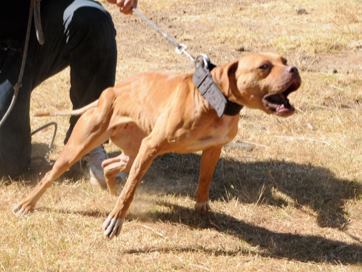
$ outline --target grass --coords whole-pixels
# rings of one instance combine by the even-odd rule
[[[218,64],[236,59],[244,50],[280,52],[300,68],[303,81],[301,89],[290,97],[299,111],[288,119],[281,119],[248,109],[241,111],[239,132],[233,143],[225,148],[215,174],[211,194],[212,213],[202,218],[193,212],[193,193],[196,187],[199,154],[179,155],[170,154],[157,160],[141,184],[120,237],[109,242],[102,235],[100,226],[117,199],[90,185],[80,171],[73,171],[54,185],[42,198],[34,214],[20,220],[11,215],[10,206],[31,190],[49,166],[44,156],[53,161],[61,149],[68,122],[66,118],[32,118],[33,130],[48,121],[57,121],[59,128],[55,148],[47,155],[51,131],[45,131],[33,136],[34,151],[33,170],[21,180],[3,179],[0,184],[0,271],[288,271],[361,271],[362,267],[362,76],[362,52],[358,44],[362,42],[362,2],[358,0],[337,1],[333,0],[261,1],[214,1],[188,0],[181,3],[175,0],[161,1],[142,0],[139,7],[166,30],[173,34],[194,53],[206,53]],[[106,4],[113,16],[118,33],[117,39],[119,52],[117,81],[142,71],[163,70],[178,72],[190,71],[193,67],[187,60],[173,53],[171,48],[156,34],[147,28],[137,18],[121,16],[116,9]],[[71,106],[68,97],[69,79],[67,70],[45,82],[33,92],[31,109],[32,113],[39,109],[66,109]],[[110,143],[106,148],[111,152],[118,150]],[[307,14],[297,14],[303,8]]]

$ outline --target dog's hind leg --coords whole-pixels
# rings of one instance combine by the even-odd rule
[[[56,179],[62,175],[72,164],[72,160],[68,154],[63,153],[57,160],[51,170],[45,174],[45,175],[41,180],[26,198],[25,198],[18,204],[13,208],[13,212],[18,216],[22,216],[29,213],[33,211],[36,204],[39,199],[44,193],[53,183]],[[70,148],[64,149],[73,153],[67,153],[69,154],[77,154]],[[74,158],[73,161],[77,161]]]
[[[32,190],[30,194],[14,207],[13,212],[17,215],[21,216],[33,211],[34,208],[37,202],[42,195],[52,184],[59,177],[73,165],[93,149],[106,141],[109,137],[109,133],[107,129],[109,118],[109,112],[106,108],[111,108],[112,97],[110,95],[107,99],[107,94],[101,97],[99,101],[98,108],[92,109],[86,112],[78,121],[70,137],[61,154],[51,169],[42,179],[36,187]]]
[[[98,146],[104,142],[107,138],[102,135],[98,137],[91,144],[83,146],[79,146],[74,140],[69,139],[68,143],[50,171],[46,173],[42,179],[26,198],[23,199],[19,204],[14,207],[13,211],[16,215],[21,216],[33,211],[34,208],[37,202],[42,195],[53,183],[57,179],[73,165],[82,158],[85,154],[89,153],[92,149]]]
[[[142,141],[146,135],[132,120],[125,118],[125,122],[118,125],[116,129],[114,129],[112,134],[111,139],[113,143],[120,147],[123,152],[118,156],[103,161],[102,166],[104,170],[104,174],[109,192],[114,195],[116,194],[116,176],[121,172],[125,173],[129,173],[131,167],[140,147]]]

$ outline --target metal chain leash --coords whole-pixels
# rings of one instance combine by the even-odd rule
[[[179,54],[183,54],[194,63],[196,59],[187,51],[187,46],[183,44],[177,42],[177,40],[172,36],[166,32],[162,30],[151,20],[142,13],[138,8],[133,8],[133,13],[137,16],[143,21],[151,28],[164,37],[166,41],[167,41],[172,45],[175,47],[177,53]]]
[[[174,37],[162,30],[151,20],[144,15],[138,8],[134,8],[133,13],[137,16],[143,21],[151,28],[164,37],[167,42],[174,46],[178,54],[183,54],[194,63],[195,67],[195,71],[193,75],[193,82],[202,95],[216,112],[219,117],[221,117],[225,114],[233,115],[234,114],[238,114],[242,107],[231,102],[227,100],[217,84],[214,81],[212,77],[210,72],[216,66],[212,64],[208,56],[204,54],[199,55],[195,58],[187,51],[187,47],[183,44],[177,42],[177,41]],[[230,110],[231,108],[235,108],[235,110]]]
[[[133,14],[137,16],[145,23],[151,28],[165,38],[165,40],[173,46],[174,46],[177,54],[184,54],[188,59],[192,61],[196,68],[197,70],[199,67],[203,67],[207,69],[209,69],[211,65],[212,66],[211,62],[209,58],[206,54],[200,54],[199,56],[195,57],[190,53],[187,50],[187,46],[184,44],[178,42],[173,36],[168,33],[164,31],[159,27],[140,10],[138,8],[134,8],[133,10]]]

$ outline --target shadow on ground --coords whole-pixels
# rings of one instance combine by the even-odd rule
[[[362,184],[355,181],[339,179],[328,169],[311,165],[300,164],[276,160],[248,162],[244,162],[226,158],[221,158],[215,172],[210,194],[210,200],[225,200],[236,199],[243,203],[255,203],[273,205],[281,207],[289,204],[285,198],[272,192],[280,192],[292,200],[294,207],[308,206],[316,212],[319,226],[343,229],[348,225],[348,218],[344,206],[346,200],[362,198]],[[156,159],[145,177],[145,182],[139,187],[147,192],[157,194],[173,194],[192,197],[197,185],[200,156],[196,154],[181,155],[175,154],[169,154]],[[32,169],[25,177],[31,185],[39,180],[39,172],[43,174],[50,169],[52,163],[44,159],[48,149],[46,145],[36,143],[33,147]],[[78,180],[84,174],[79,163],[65,174],[63,178]],[[112,156],[117,155],[115,152]]]
[[[268,230],[268,229],[244,222],[229,215],[213,211],[206,215],[195,214],[194,209],[162,201],[158,201],[157,205],[168,207],[167,211],[154,211],[136,215],[130,214],[127,218],[137,220],[137,222],[151,222],[160,221],[174,225],[185,225],[193,229],[213,229],[227,235],[231,235],[252,245],[258,248],[257,252],[250,251],[246,249],[240,248],[229,250],[212,249],[195,245],[196,246],[158,246],[150,248],[149,245],[140,246],[136,248],[122,251],[123,254],[146,254],[152,252],[204,252],[211,255],[217,256],[222,255],[226,256],[249,255],[256,254],[260,256],[276,258],[284,258],[306,262],[314,262],[340,264],[362,264],[362,243],[350,244],[314,235],[305,235],[289,233],[281,233]],[[39,208],[38,211],[53,212],[65,214],[74,214],[88,217],[105,218],[109,214],[97,210],[81,211],[71,211],[60,209]]]
[[[272,191],[278,191],[290,198],[296,207],[307,206],[311,208],[318,214],[317,219],[319,226],[343,229],[348,224],[348,218],[343,206],[347,200],[360,198],[362,194],[362,184],[354,181],[339,179],[329,170],[325,168],[276,160],[249,162],[244,162],[222,158],[219,163],[215,173],[210,196],[211,200],[223,200],[236,199],[243,203],[256,203],[281,206],[289,205],[287,201]],[[181,155],[171,154],[157,159],[142,185],[148,191],[168,193],[192,196],[196,188],[200,156],[195,154]]]
[[[211,192],[211,200],[221,200],[236,199],[243,203],[256,203],[280,206],[291,205],[285,199],[273,193],[274,188],[288,196],[296,207],[305,205],[316,211],[319,225],[337,228],[344,228],[349,220],[343,206],[348,199],[360,198],[362,194],[362,186],[358,182],[339,179],[329,170],[325,168],[275,160],[255,162],[243,162],[222,157],[217,167]],[[251,224],[244,222],[226,214],[215,212],[203,217],[195,216],[194,210],[177,205],[164,202],[157,203],[171,209],[164,212],[157,211],[138,216],[137,219],[142,221],[159,220],[176,224],[183,224],[196,229],[210,228],[236,237],[262,249],[261,255],[277,258],[285,258],[306,261],[356,264],[362,263],[362,244],[353,244],[327,239],[320,236],[285,233],[279,233]],[[198,169],[200,156],[196,154],[184,155],[170,154],[157,159],[143,181],[142,190],[155,194],[174,194],[184,196],[192,196],[197,184]],[[107,215],[98,211],[82,212],[69,212],[61,210],[55,210],[61,213],[75,213],[83,216],[104,217]],[[132,249],[124,253],[138,253],[149,252],[150,248]],[[243,254],[242,250],[221,252],[211,252],[215,254],[228,254],[232,255]],[[177,251],[178,249],[157,248],[156,251]],[[195,248],[180,248],[179,251],[191,251]]]
[[[358,264],[362,263],[362,244],[353,244],[327,239],[320,236],[310,235],[303,235],[288,233],[278,233],[252,224],[246,223],[231,216],[217,212],[213,212],[206,216],[195,216],[195,211],[192,209],[164,202],[157,203],[171,209],[169,211],[161,212],[153,212],[145,216],[141,216],[141,220],[148,221],[153,218],[174,224],[183,224],[195,229],[214,229],[220,232],[237,237],[260,249],[261,253],[257,254],[267,257],[280,258],[286,258],[306,262],[324,262],[350,264]],[[205,249],[206,253],[221,255],[219,254],[235,256],[233,255],[243,254],[243,250],[227,251],[212,251]],[[192,251],[196,249],[192,248],[163,248],[161,247],[152,249],[159,252],[168,251]],[[132,249],[123,252],[125,253],[140,254],[150,252],[149,246],[144,248]],[[197,248],[198,252],[204,250],[203,248]]]

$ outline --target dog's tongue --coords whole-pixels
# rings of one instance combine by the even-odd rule
[[[278,106],[276,109],[277,112],[280,113],[290,112],[291,110],[291,108],[287,107],[283,104],[279,105]]]

